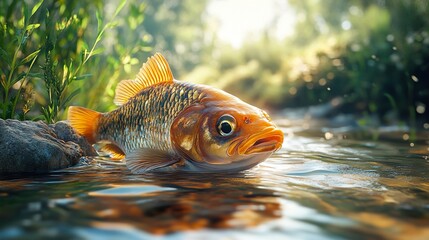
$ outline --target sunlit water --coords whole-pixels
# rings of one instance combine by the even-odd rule
[[[2,176],[0,180],[0,239],[151,239],[388,239],[429,239],[429,181],[428,138],[417,141],[410,148],[410,142],[402,140],[402,131],[388,132],[387,136],[395,136],[376,141],[356,139],[352,131],[341,129],[325,129],[279,121],[286,134],[283,148],[262,164],[252,169],[237,174],[205,174],[171,173],[132,175],[123,164],[101,159],[87,160],[72,168],[39,176]]]

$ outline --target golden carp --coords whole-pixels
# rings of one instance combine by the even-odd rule
[[[114,101],[120,107],[113,111],[106,113],[101,113],[81,107],[71,106],[68,111],[68,118],[73,128],[82,135],[92,144],[102,141],[106,143],[101,150],[110,152],[114,158],[125,158],[126,164],[133,173],[141,173],[155,170],[214,171],[238,171],[250,168],[263,161],[282,146],[284,136],[282,131],[275,126],[266,112],[248,104],[225,92],[208,86],[183,82],[175,80],[167,62],[159,52],[147,60],[134,80],[123,80],[118,84]]]

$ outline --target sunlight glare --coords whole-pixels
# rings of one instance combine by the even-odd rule
[[[275,0],[257,1],[259,0],[212,0],[209,4],[207,8],[209,19],[213,22],[211,31],[215,32],[218,38],[223,41],[229,43],[236,48],[240,47],[247,38],[256,36],[261,34],[265,31],[280,39],[284,38],[293,34],[296,16],[292,8],[288,5],[287,1]]]

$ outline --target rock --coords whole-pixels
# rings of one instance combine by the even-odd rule
[[[83,155],[95,155],[95,151],[89,143],[82,137],[77,135],[69,125],[63,121],[49,126],[43,122],[22,121],[12,120],[0,120],[0,173],[46,172],[71,166],[76,164]]]
[[[62,141],[68,142],[70,141],[75,143],[79,145],[83,152],[83,156],[97,156],[97,153],[90,143],[82,136],[78,135],[69,124],[65,121],[61,121],[54,124],[49,125],[53,130],[59,139],[64,140]]]

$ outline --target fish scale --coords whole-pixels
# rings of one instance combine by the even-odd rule
[[[135,79],[121,81],[116,87],[114,103],[120,107],[110,113],[103,113],[77,106],[70,106],[69,111],[69,117],[70,123],[77,132],[85,137],[90,143],[105,142],[100,150],[109,152],[114,159],[124,159],[128,168],[134,173],[142,173],[152,171],[171,171],[175,170],[192,171],[240,171],[254,166],[268,157],[275,151],[281,147],[284,137],[283,132],[274,125],[267,114],[260,109],[256,108],[225,92],[205,85],[175,81],[166,59],[158,53],[151,57],[143,65]]]
[[[120,146],[125,153],[129,153],[131,150],[139,148],[149,148],[172,152],[173,148],[170,139],[170,128],[176,116],[186,108],[199,100],[203,93],[194,85],[183,82],[175,81],[172,83],[162,83],[143,90],[120,108],[105,114],[100,118],[98,130],[99,135],[97,140],[108,140],[113,142]]]

